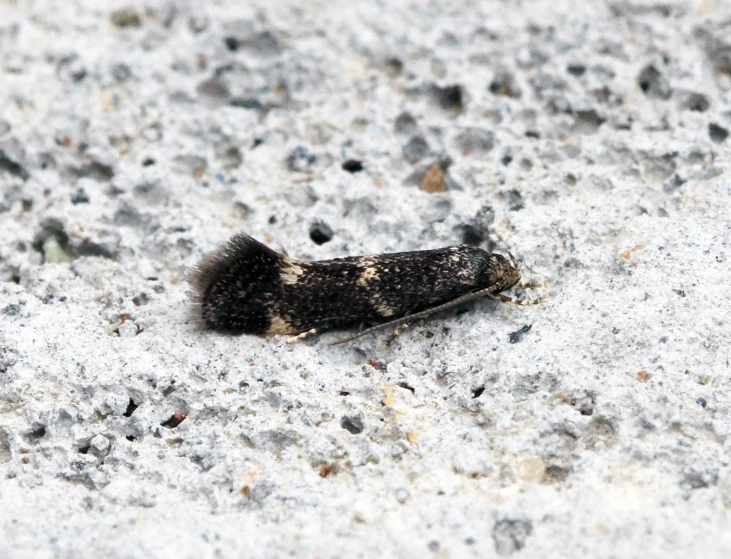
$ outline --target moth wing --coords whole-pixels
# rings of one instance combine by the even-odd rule
[[[219,281],[229,280],[235,275],[241,280],[253,283],[259,283],[280,266],[285,257],[257,240],[243,233],[239,233],[224,243],[192,269],[187,278],[188,282],[193,288],[199,299],[207,292],[211,285]]]

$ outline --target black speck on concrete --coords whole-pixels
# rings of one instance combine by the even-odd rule
[[[514,344],[519,343],[523,338],[525,334],[529,332],[532,328],[532,324],[530,325],[525,325],[518,330],[510,333],[509,338],[509,343]]]
[[[352,159],[344,161],[342,165],[342,169],[348,172],[352,173],[356,173],[362,171],[364,167],[361,161]]]
[[[320,245],[324,244],[332,240],[334,233],[331,227],[324,222],[320,221],[317,221],[310,226],[309,234],[310,238],[315,244]]]

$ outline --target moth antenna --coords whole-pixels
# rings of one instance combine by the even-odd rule
[[[487,297],[499,302],[506,304],[511,304],[521,306],[533,306],[545,303],[551,300],[550,296],[544,295],[537,299],[533,300],[529,300],[525,301],[510,297],[500,294],[488,294]]]
[[[453,300],[430,308],[420,312],[409,315],[384,323],[368,328],[347,338],[331,343],[332,346],[344,344],[387,327],[402,323],[415,321],[430,316],[430,315],[453,307],[472,300],[490,295],[499,289],[497,286],[492,286],[483,289],[465,294]]]

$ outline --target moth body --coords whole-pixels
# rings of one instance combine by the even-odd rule
[[[189,278],[199,306],[200,320],[205,328],[233,334],[251,334],[260,335],[289,334],[375,325],[416,314],[447,303],[465,295],[484,290],[496,294],[511,288],[521,280],[519,266],[504,257],[466,244],[439,249],[353,257],[311,262],[296,260],[280,254],[247,235],[237,234],[198,265]]]

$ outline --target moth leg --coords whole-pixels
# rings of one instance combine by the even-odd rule
[[[313,328],[309,330],[288,338],[286,343],[295,343],[316,334],[318,332],[316,328]]]
[[[380,349],[384,350],[389,347],[389,346],[406,328],[410,327],[411,323],[403,323],[401,327],[394,330],[392,334],[387,338],[384,341]]]
[[[531,289],[544,288],[548,288],[548,282],[544,281],[542,282],[536,281],[531,282],[524,282],[518,283],[515,287],[522,289]]]
[[[548,295],[541,296],[540,298],[533,300],[524,301],[513,298],[500,294],[490,294],[487,296],[499,302],[507,304],[512,304],[522,306],[532,306],[540,304],[547,302],[551,300]]]

